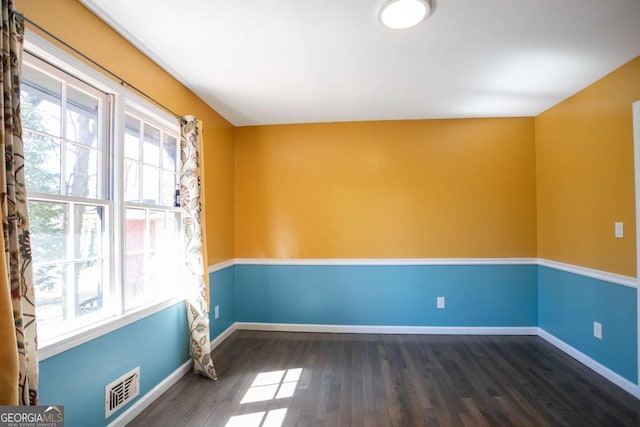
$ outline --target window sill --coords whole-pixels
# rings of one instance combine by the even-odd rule
[[[158,303],[132,311],[120,316],[108,318],[104,320],[73,331],[42,343],[38,351],[38,360],[42,361],[46,359],[102,336],[177,304],[185,301],[185,298],[175,298]]]

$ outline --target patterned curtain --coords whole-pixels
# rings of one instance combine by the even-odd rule
[[[194,363],[194,371],[217,381],[217,376],[210,353],[208,284],[208,275],[205,268],[200,195],[201,190],[199,153],[201,141],[199,121],[193,116],[186,116],[181,119],[181,155],[180,188],[182,221],[185,233],[185,259],[191,286],[187,300],[187,313],[190,332],[190,353]]]
[[[0,213],[3,231],[4,256],[0,264],[0,285],[3,289],[0,293],[0,312],[0,321],[7,319],[6,289],[10,289],[11,301],[11,325],[0,324],[0,335],[3,358],[0,362],[4,365],[5,359],[12,369],[10,357],[4,358],[6,352],[12,351],[17,355],[18,371],[14,379],[19,405],[37,405],[38,363],[33,279],[32,272],[30,240],[24,169],[24,155],[19,103],[24,22],[22,16],[15,12],[13,0],[2,0],[2,60],[0,78],[2,93],[2,116],[0,162]],[[14,340],[7,337],[9,331],[14,331]],[[9,384],[10,390],[14,388],[14,384]]]

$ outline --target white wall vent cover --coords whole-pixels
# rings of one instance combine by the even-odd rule
[[[130,401],[139,395],[139,390],[140,368],[137,367],[109,384],[105,388],[105,419],[106,419]]]

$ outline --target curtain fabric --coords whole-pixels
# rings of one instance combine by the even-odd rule
[[[17,383],[18,405],[37,405],[38,367],[36,325],[29,227],[24,169],[24,155],[19,105],[24,24],[23,18],[15,10],[13,0],[2,0],[2,58],[0,78],[2,93],[2,116],[0,162],[0,215],[2,220],[4,257],[0,264],[0,284],[3,288],[0,294],[0,309],[4,313],[7,308],[5,301],[6,289],[10,289],[11,301],[12,323],[7,330],[7,325],[0,325],[3,352],[11,350],[8,346],[12,344],[18,360],[18,374],[14,381]],[[14,331],[14,341],[5,336],[8,330]],[[0,320],[9,318],[4,314]]]
[[[217,376],[210,353],[208,283],[204,260],[204,246],[202,229],[201,206],[200,191],[201,193],[199,151],[201,142],[200,127],[199,121],[193,116],[186,116],[181,119],[181,159],[180,182],[181,213],[185,236],[185,259],[190,283],[190,289],[187,301],[187,314],[190,333],[190,353],[194,363],[194,371],[213,380],[217,380]]]

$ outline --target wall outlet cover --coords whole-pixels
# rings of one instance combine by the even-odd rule
[[[614,225],[614,232],[615,238],[623,238],[624,236],[624,227],[623,222],[615,222]]]
[[[594,322],[594,337],[599,338],[597,339],[602,339],[602,327],[601,323],[597,322]]]

